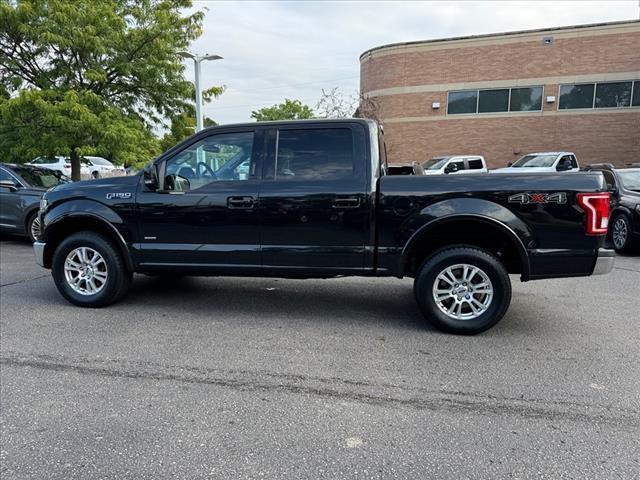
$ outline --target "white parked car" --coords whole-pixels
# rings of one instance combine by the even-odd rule
[[[83,163],[88,167],[91,178],[96,178],[118,176],[122,176],[126,175],[124,167],[116,166],[109,161],[101,157],[93,156],[83,156]]]
[[[561,172],[576,173],[580,171],[579,165],[574,152],[538,152],[525,155],[505,168],[501,168],[490,171],[493,173],[518,173]]]
[[[61,156],[57,156],[53,158],[38,157],[26,164],[28,165],[35,166],[52,170],[57,171],[70,178],[71,176],[71,160],[67,157]],[[81,164],[81,178],[89,178],[91,173],[87,164]]]
[[[458,155],[454,156],[447,156],[435,157],[423,163],[422,167],[424,175],[447,174],[476,174],[488,172],[485,160],[483,156],[475,155]]]
[[[93,156],[84,156],[81,161],[81,178],[85,179],[118,176],[124,176],[126,173],[124,167],[115,166],[109,161],[101,157]],[[59,156],[51,158],[38,157],[26,165],[30,165],[57,171],[68,177],[71,177],[71,161],[69,157]]]

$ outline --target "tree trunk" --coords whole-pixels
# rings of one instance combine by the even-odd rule
[[[71,162],[71,177],[73,181],[77,181],[81,180],[81,167],[80,156],[75,148],[71,150],[70,158]]]

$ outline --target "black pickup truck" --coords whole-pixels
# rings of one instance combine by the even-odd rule
[[[157,275],[273,276],[295,278],[325,278],[341,276],[413,277],[417,302],[424,316],[440,329],[455,333],[474,334],[490,328],[501,319],[511,302],[510,274],[519,274],[523,281],[555,277],[585,276],[609,272],[613,266],[614,252],[602,248],[607,228],[609,197],[602,173],[409,176],[388,174],[382,130],[371,120],[350,119],[317,121],[257,123],[209,128],[185,140],[157,158],[140,175],[60,185],[45,193],[40,211],[42,231],[34,245],[37,263],[51,270],[57,288],[66,299],[79,306],[98,307],[115,302],[128,291],[134,272]]]

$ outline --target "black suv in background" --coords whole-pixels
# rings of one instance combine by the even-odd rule
[[[609,232],[615,249],[620,252],[627,252],[632,249],[637,248],[640,244],[640,166],[628,168],[616,168],[610,164],[589,165],[585,170],[602,172],[611,195],[611,213],[609,225]]]
[[[66,183],[70,180],[54,171],[32,166],[0,163],[0,232],[8,233],[26,236],[33,242],[38,234],[40,227],[39,219],[37,215],[41,199],[47,189],[62,183]]]

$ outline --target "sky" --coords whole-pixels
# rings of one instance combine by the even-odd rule
[[[204,106],[204,114],[221,124],[251,121],[251,111],[282,102],[285,98],[298,99],[312,107],[316,106],[322,89],[329,90],[337,86],[346,95],[355,95],[359,87],[359,57],[365,50],[390,43],[611,21],[639,19],[639,0],[617,1],[435,1],[219,1],[194,0],[193,10],[202,10],[205,14],[202,36],[192,44],[190,52],[201,54],[208,53],[221,55],[224,59],[202,63],[202,88],[225,84],[226,90],[222,97]],[[193,79],[192,61],[186,61],[188,79]]]

